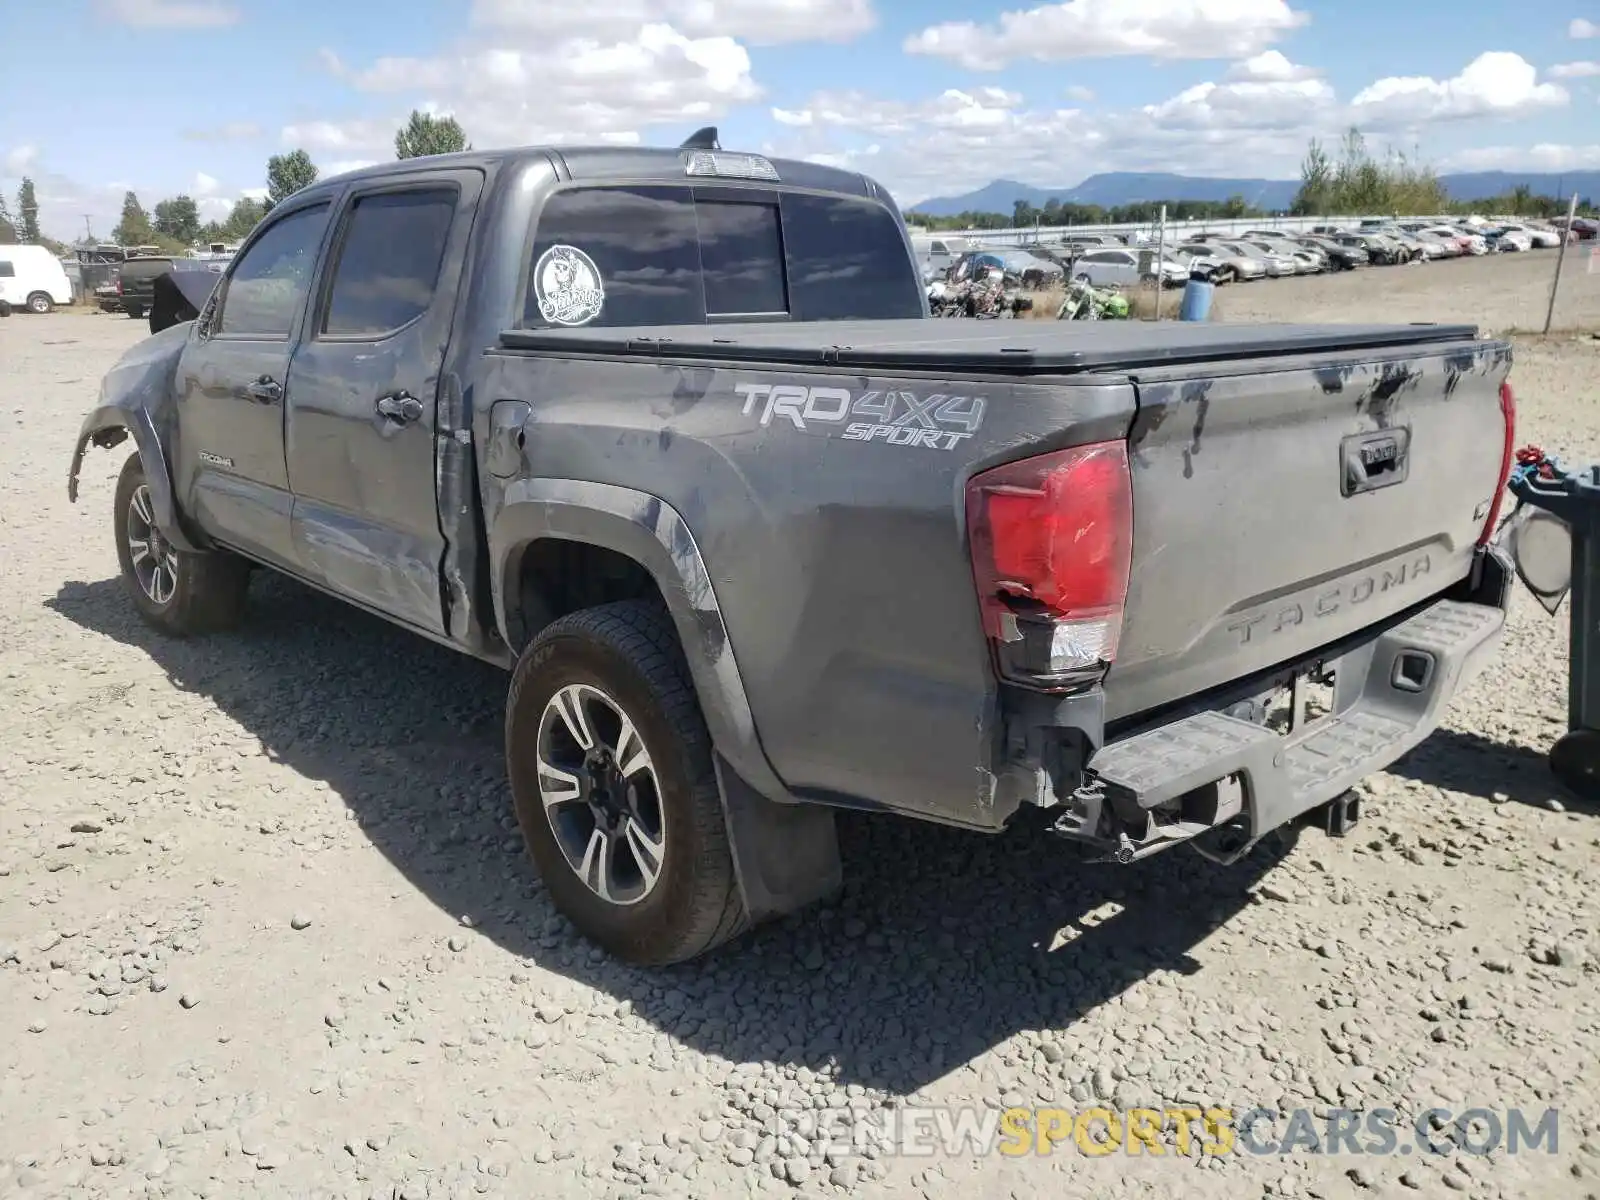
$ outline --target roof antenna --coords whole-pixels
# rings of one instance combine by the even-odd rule
[[[700,128],[681,144],[680,149],[711,150],[721,150],[717,127],[713,126]]]

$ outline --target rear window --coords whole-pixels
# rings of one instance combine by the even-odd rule
[[[0,260],[0,278],[15,278],[15,268],[12,262],[8,260]]]
[[[570,188],[552,195],[541,213],[532,248],[524,325],[683,325],[730,319],[828,320],[921,317],[922,292],[897,221],[886,208],[871,201],[737,188],[635,185]]]

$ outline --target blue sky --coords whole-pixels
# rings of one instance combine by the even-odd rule
[[[1575,0],[1527,0],[1515,6],[1421,0],[1403,5],[1364,0],[1079,0],[1031,7],[988,0],[611,0],[606,6],[526,0],[55,0],[7,5],[0,65],[10,102],[0,112],[0,185],[11,200],[22,173],[35,178],[46,233],[79,236],[87,213],[97,234],[107,234],[130,187],[147,206],[179,191],[195,196],[209,217],[263,184],[267,156],[302,145],[326,172],[391,157],[393,131],[413,106],[456,114],[477,146],[590,141],[674,143],[699,124],[719,123],[726,145],[853,165],[884,181],[903,203],[967,190],[999,177],[1064,187],[1102,169],[1170,170],[1201,174],[1293,177],[1308,137],[1359,124],[1375,145],[1417,150],[1441,169],[1600,170],[1600,13]]]

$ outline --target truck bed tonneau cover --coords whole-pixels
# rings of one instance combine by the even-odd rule
[[[508,330],[499,335],[502,348],[558,354],[594,354],[651,359],[669,358],[891,369],[934,368],[1008,374],[1101,372],[1296,355],[1387,349],[1478,338],[1478,328],[1468,325],[1244,324],[1026,321],[959,322],[931,318],[911,320],[735,323],[681,326]]]

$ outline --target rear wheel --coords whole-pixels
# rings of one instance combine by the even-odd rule
[[[131,303],[125,304],[125,310],[129,318],[138,319],[145,317],[145,310],[143,305]]]
[[[41,291],[30,294],[27,299],[26,304],[29,311],[36,314],[46,314],[52,311],[53,301],[47,293]]]
[[[242,616],[249,579],[249,564],[233,555],[219,552],[186,552],[177,547],[159,530],[149,485],[138,453],[129,457],[120,475],[116,491],[114,517],[117,551],[124,581],[138,611],[145,621],[163,632],[180,636],[220,631],[234,626]]]
[[[672,624],[659,605],[632,600],[580,611],[549,624],[522,653],[513,675],[506,719],[506,757],[516,814],[526,845],[557,907],[584,935],[624,961],[658,966],[696,957],[741,932],[748,923],[734,873],[710,741]]]

